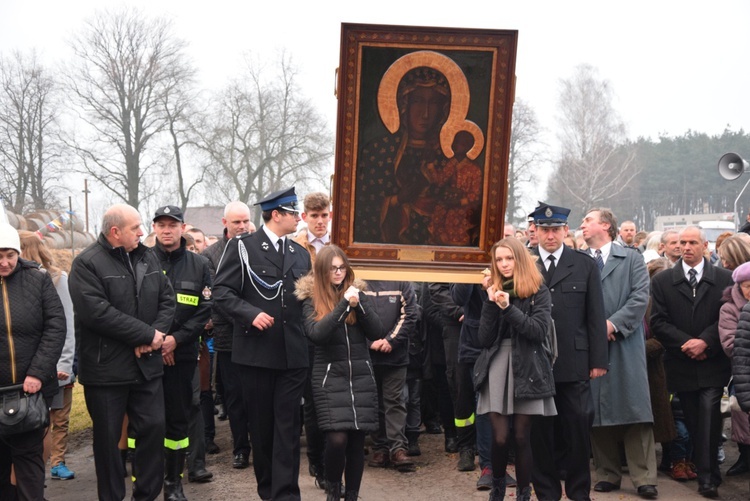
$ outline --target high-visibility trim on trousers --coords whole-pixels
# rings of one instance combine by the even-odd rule
[[[180,440],[173,440],[166,438],[164,440],[164,448],[172,450],[179,450],[186,449],[189,445],[189,439],[190,438],[186,437]]]
[[[475,415],[473,412],[470,417],[466,419],[462,419],[454,418],[454,422],[456,427],[466,427],[474,425],[475,419]]]

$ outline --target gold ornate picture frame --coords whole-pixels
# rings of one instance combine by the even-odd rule
[[[435,281],[479,281],[477,271],[489,266],[488,249],[501,237],[506,204],[508,160],[517,40],[517,31],[343,24],[337,94],[339,100],[335,174],[333,188],[333,242],[345,250],[360,276]]]

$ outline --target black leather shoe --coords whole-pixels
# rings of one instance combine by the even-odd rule
[[[750,465],[747,460],[740,457],[740,459],[731,467],[726,471],[726,476],[736,476],[744,474],[750,472]]]
[[[455,437],[446,437],[445,440],[445,452],[450,453],[454,453],[458,452],[458,447],[457,438]]]
[[[706,483],[704,484],[700,484],[698,489],[698,493],[702,496],[708,498],[714,498],[718,497],[718,489],[714,484],[710,483]]]
[[[189,482],[202,483],[210,482],[213,478],[213,474],[204,468],[200,468],[188,473],[188,478]]]
[[[656,486],[652,485],[642,485],[637,488],[637,492],[640,497],[646,499],[654,499],[658,497],[658,492]]]
[[[249,467],[249,460],[248,455],[242,453],[234,455],[233,463],[232,464],[233,468],[238,469],[244,469]]]
[[[217,454],[221,451],[220,450],[219,446],[216,444],[214,440],[206,440],[206,453],[209,454]]]
[[[620,489],[620,485],[611,483],[606,481],[600,481],[595,484],[594,489],[597,492],[611,492]]]

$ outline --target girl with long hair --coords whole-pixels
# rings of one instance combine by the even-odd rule
[[[326,445],[324,455],[327,501],[339,501],[342,473],[345,478],[345,500],[357,500],[364,467],[364,444],[366,433],[378,429],[378,410],[377,391],[367,341],[381,339],[384,335],[382,323],[371,307],[369,297],[363,292],[367,287],[366,283],[356,279],[345,253],[336,245],[329,245],[319,251],[313,266],[313,273],[298,280],[295,294],[302,301],[306,335],[316,345],[312,376],[313,397],[320,430],[326,433]]]
[[[65,456],[67,448],[70,414],[72,408],[74,376],[73,368],[75,345],[74,318],[73,307],[68,288],[68,274],[56,265],[52,254],[44,241],[37,233],[24,230],[18,230],[21,247],[21,256],[25,259],[39,263],[49,274],[61,300],[65,314],[66,322],[66,338],[61,357],[57,363],[57,376],[59,388],[51,403],[50,418],[50,432],[45,435],[44,446],[44,456],[45,464],[49,457],[51,468],[51,478],[67,480],[75,477],[75,473],[68,468],[65,463]]]
[[[512,421],[517,482],[517,498],[521,501],[529,501],[531,493],[530,481],[532,466],[530,435],[533,415],[553,416],[557,414],[553,398],[555,390],[552,368],[552,357],[547,338],[551,321],[551,297],[533,258],[516,238],[504,238],[492,246],[491,285],[487,288],[488,298],[483,306],[479,332],[479,342],[485,347],[500,346],[490,363],[488,377],[480,389],[477,410],[478,414],[489,413],[493,438],[491,448],[493,484],[489,499],[495,501],[504,500],[506,471]]]

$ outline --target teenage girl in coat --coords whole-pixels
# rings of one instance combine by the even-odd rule
[[[313,397],[320,429],[326,436],[324,459],[327,499],[339,501],[342,473],[345,474],[345,497],[347,501],[357,499],[364,467],[364,444],[366,433],[378,429],[377,392],[368,349],[367,339],[374,341],[384,336],[382,322],[370,306],[369,298],[361,291],[367,287],[364,282],[355,280],[354,273],[344,252],[336,245],[329,245],[318,251],[312,273],[298,281],[295,294],[302,299],[306,334],[316,346],[312,377]]]
[[[479,342],[486,347],[499,345],[499,349],[490,363],[488,377],[479,392],[477,414],[489,413],[493,437],[491,452],[493,484],[489,500],[501,501],[505,494],[505,478],[512,421],[516,452],[517,500],[529,501],[531,493],[530,481],[532,466],[530,434],[533,415],[551,416],[556,414],[551,352],[547,343],[548,330],[552,321],[550,294],[535,263],[535,259],[516,238],[505,238],[492,246],[491,285],[487,288],[488,298],[483,307],[479,330]]]

